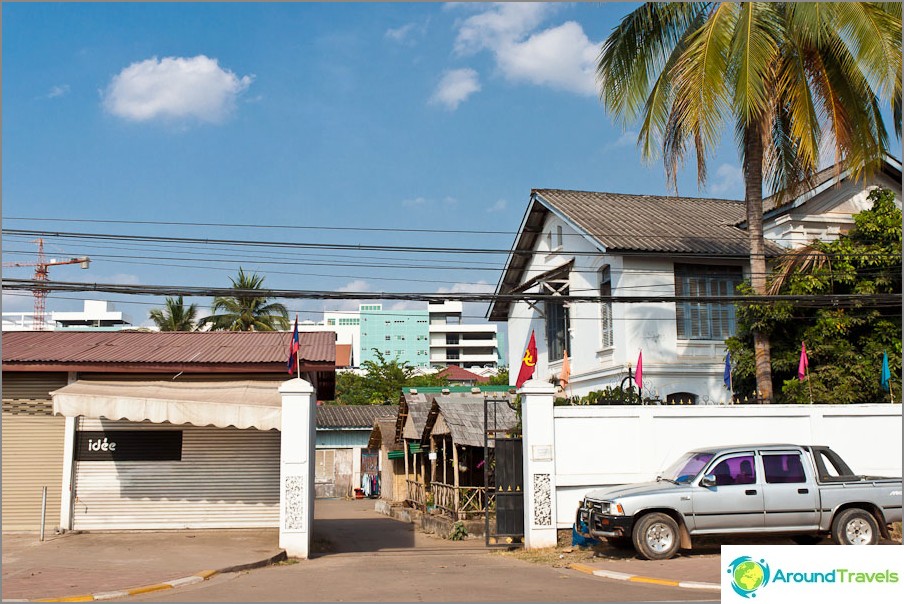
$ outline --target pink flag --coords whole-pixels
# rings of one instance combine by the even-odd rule
[[[798,377],[800,381],[804,381],[807,377],[808,363],[808,359],[804,342],[802,342],[802,347],[798,370]]]
[[[643,371],[642,362],[642,349],[639,353],[634,380],[638,387],[638,392],[642,391],[642,375]]]

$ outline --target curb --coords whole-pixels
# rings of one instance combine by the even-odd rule
[[[52,598],[9,600],[4,599],[4,601],[29,602],[84,602],[108,600],[175,588],[202,582],[216,575],[238,572],[268,566],[287,559],[287,553],[282,549],[280,552],[268,558],[254,562],[226,567],[215,570],[203,570],[188,576],[160,583],[147,585],[124,590],[109,591],[64,597]]]
[[[586,564],[574,563],[568,566],[568,568],[603,578],[640,583],[653,584],[691,589],[721,591],[721,585],[719,584],[701,582],[669,580],[642,576],[601,569],[596,569]]]

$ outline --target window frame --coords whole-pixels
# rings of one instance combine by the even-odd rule
[[[676,303],[676,328],[678,340],[701,341],[722,341],[735,334],[737,327],[736,306],[732,303],[682,301]],[[675,296],[732,296],[743,280],[743,272],[741,267],[736,265],[707,265],[675,263],[673,267],[675,291]]]

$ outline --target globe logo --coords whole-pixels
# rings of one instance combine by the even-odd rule
[[[745,598],[751,598],[756,597],[756,591],[768,584],[770,577],[769,565],[763,560],[757,561],[748,556],[741,556],[732,561],[728,566],[727,573],[732,577],[732,589],[739,595]]]

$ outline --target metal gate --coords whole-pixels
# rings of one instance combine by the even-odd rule
[[[510,404],[509,399],[499,399],[485,398],[485,405],[485,470],[485,485],[488,498],[485,532],[487,546],[507,546],[515,544],[523,544],[524,527],[523,452],[522,437],[508,434],[504,431],[497,428],[494,413],[497,404]],[[491,523],[491,515],[496,517]]]

